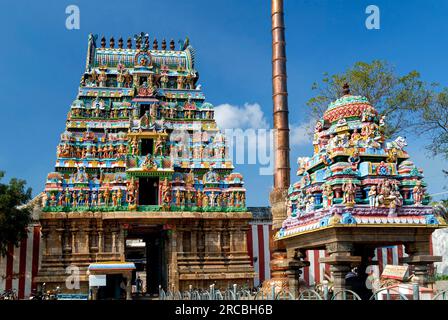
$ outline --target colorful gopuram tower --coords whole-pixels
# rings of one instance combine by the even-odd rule
[[[344,95],[339,99],[331,103],[321,119],[316,123],[313,142],[315,155],[298,159],[298,181],[290,186],[287,199],[288,216],[275,237],[285,243],[289,259],[303,259],[308,249],[325,249],[328,255],[320,261],[330,264],[336,290],[345,289],[345,276],[352,267],[357,266],[359,274],[363,275],[366,267],[371,264],[375,247],[403,244],[408,255],[400,262],[412,265],[413,270],[424,286],[428,281],[428,266],[441,258],[430,255],[430,236],[435,229],[446,225],[446,221],[435,213],[432,207],[428,205],[429,198],[425,191],[426,184],[423,180],[423,172],[415,166],[404,149],[408,143],[401,137],[387,143],[384,136],[385,118],[378,113],[365,97],[351,95],[349,87],[345,85],[343,89]]]
[[[207,288],[212,284],[222,288],[235,284],[251,284],[254,276],[247,250],[246,233],[251,215],[246,208],[246,193],[242,176],[234,172],[224,135],[218,130],[214,117],[213,105],[207,102],[198,82],[198,73],[195,68],[195,52],[186,39],[177,50],[173,39],[169,44],[163,39],[160,49],[157,40],[152,40],[152,50],[148,34],[135,35],[135,47],[130,37],[125,45],[121,37],[116,47],[114,38],[110,39],[108,48],[104,36],[97,48],[96,36],[89,35],[86,66],[77,95],[68,112],[66,126],[58,146],[55,170],[47,176],[41,219],[44,248],[41,268],[37,281],[65,288],[66,268],[74,264],[81,269],[81,291],[85,291],[88,279],[86,271],[90,263],[127,261],[126,240],[140,238],[146,240],[148,291],[157,292],[159,286],[185,290],[190,284],[195,288]]]

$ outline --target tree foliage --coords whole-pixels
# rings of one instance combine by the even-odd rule
[[[393,67],[386,61],[375,60],[370,63],[364,62],[358,62],[341,74],[325,74],[320,83],[314,83],[312,89],[316,91],[317,95],[309,100],[306,104],[312,108],[313,117],[320,118],[322,114],[327,108],[329,103],[341,97],[343,84],[346,83],[350,84],[351,94],[365,96],[381,115],[385,115],[387,119],[386,135],[388,138],[411,127],[415,124],[413,114],[428,107],[432,99],[431,88],[425,82],[420,79],[420,74],[416,71],[412,71],[402,76],[397,75]]]
[[[31,188],[26,188],[26,181],[14,178],[10,180],[9,184],[4,184],[0,182],[0,254],[4,255],[6,253],[8,244],[12,243],[17,246],[21,242],[19,241],[27,236],[27,232],[26,228],[31,219],[31,213],[29,209],[25,207],[21,207],[31,199]],[[4,172],[0,171],[0,181],[4,176]]]
[[[431,151],[433,155],[441,155],[448,160],[448,88],[443,88],[441,91],[432,93],[431,103],[424,107],[419,112],[417,130],[424,135],[429,136],[430,142],[427,148]],[[448,174],[448,170],[444,170],[444,174]]]

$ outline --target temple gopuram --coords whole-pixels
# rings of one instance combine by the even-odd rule
[[[127,41],[110,39],[108,48],[104,36],[97,47],[97,36],[89,35],[86,67],[81,79],[76,99],[69,108],[65,129],[58,144],[55,171],[48,174],[42,202],[43,207],[40,222],[42,226],[43,248],[41,267],[36,281],[51,287],[60,286],[62,291],[66,290],[67,266],[80,267],[81,292],[88,292],[89,266],[95,262],[95,270],[120,269],[120,263],[133,262],[137,271],[146,278],[147,292],[157,293],[159,287],[186,291],[190,285],[194,288],[207,288],[213,284],[222,289],[234,284],[249,285],[253,282],[254,275],[247,249],[246,235],[252,215],[246,209],[246,193],[242,175],[234,172],[225,138],[216,126],[213,105],[207,102],[198,82],[198,73],[195,69],[195,52],[186,39],[177,50],[173,40],[168,44],[164,39],[160,49],[157,40],[153,40],[151,50],[149,36],[142,33]],[[128,292],[135,274],[125,278]]]
[[[375,248],[392,245],[404,245],[407,256],[400,261],[410,266],[422,285],[429,284],[428,267],[437,261],[441,261],[441,257],[432,256],[430,249],[430,237],[434,230],[440,227],[446,227],[446,221],[435,213],[434,209],[430,206],[422,171],[416,167],[405,150],[407,144],[405,139],[401,137],[389,142],[385,138],[385,118],[378,113],[365,97],[351,95],[349,85],[343,87],[344,96],[330,104],[323,116],[316,124],[314,134],[314,156],[298,159],[298,181],[290,186],[286,200],[287,216],[275,237],[277,241],[283,243],[287,250],[287,261],[293,274],[295,266],[306,267],[305,255],[307,250],[315,249],[326,250],[326,256],[319,261],[329,264],[334,281],[334,291],[346,289],[345,278],[348,272],[355,267],[362,279],[367,267],[372,264]],[[296,291],[298,282],[291,277],[289,287]]]

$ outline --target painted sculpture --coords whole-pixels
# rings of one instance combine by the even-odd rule
[[[185,41],[182,50],[175,50],[174,43],[170,43],[170,51],[165,46],[159,51],[156,40],[151,50],[144,34],[135,35],[136,49],[117,47],[106,48],[102,40],[101,47],[96,47],[96,36],[89,36],[89,53],[85,72],[82,76],[76,100],[72,104],[68,113],[66,128],[57,147],[57,156],[55,172],[48,173],[43,201],[44,211],[117,211],[121,210],[158,211],[246,211],[244,182],[241,175],[233,172],[233,165],[226,152],[227,146],[223,135],[215,125],[213,105],[205,101],[205,97],[198,84],[198,73],[194,68],[195,50]]]
[[[288,216],[275,237],[280,239],[331,225],[337,223],[356,225],[387,224],[446,224],[443,218],[437,215],[429,204],[429,198],[425,190],[426,185],[423,179],[423,172],[415,166],[404,149],[407,145],[406,140],[401,136],[390,142],[385,141],[384,133],[385,117],[380,117],[375,109],[364,97],[351,95],[348,85],[344,85],[344,96],[330,104],[323,116],[316,124],[313,138],[314,152],[312,157],[299,157],[297,174],[299,181],[290,186],[287,198]]]

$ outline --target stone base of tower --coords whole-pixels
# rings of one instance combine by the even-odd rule
[[[186,290],[190,287],[205,289],[214,284],[216,288],[226,289],[234,284],[251,286],[255,275],[248,252],[246,236],[252,214],[247,212],[85,212],[72,212],[68,213],[42,213],[40,221],[42,226],[43,248],[41,268],[35,281],[39,284],[45,283],[48,291],[60,286],[60,292],[73,294],[80,293],[88,293],[88,266],[92,263],[103,263],[133,261],[127,258],[127,239],[142,238],[153,246],[145,249],[151,261],[147,260],[153,269],[148,273],[149,277],[159,277],[151,279],[151,293],[158,292],[159,285],[166,290]],[[79,288],[73,285],[74,277],[79,276]]]
[[[282,291],[286,291],[296,295],[299,290],[299,280],[302,268],[307,266],[310,264],[303,260],[300,253],[293,250],[288,252],[283,241],[275,241],[272,237],[270,240],[270,246],[272,253],[272,258],[270,264],[271,274],[271,278],[263,283],[263,291],[267,294],[272,294],[273,289],[276,294]],[[282,227],[282,222],[287,218],[287,213],[285,200],[287,196],[287,190],[281,189],[274,189],[270,195],[270,201],[272,209],[273,223],[272,228],[274,229],[274,233]]]

